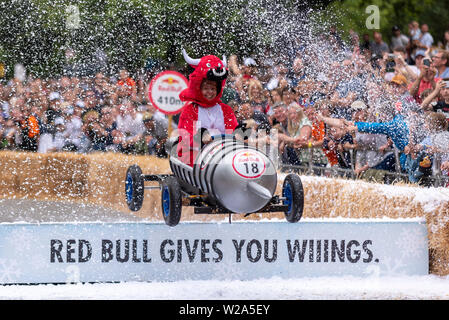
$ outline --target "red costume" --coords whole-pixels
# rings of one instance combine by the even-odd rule
[[[178,131],[180,135],[178,146],[178,156],[183,162],[193,166],[193,162],[199,149],[199,143],[197,146],[193,138],[202,128],[215,131],[222,134],[231,134],[238,125],[235,115],[231,107],[221,102],[222,95],[228,73],[225,59],[221,60],[217,57],[212,55],[205,56],[200,59],[191,59],[183,49],[183,54],[187,63],[195,69],[190,75],[188,88],[182,91],[179,96],[181,101],[190,102],[182,110],[178,124]],[[209,80],[216,81],[217,85],[217,94],[215,98],[211,100],[206,99],[201,92],[201,85],[204,80]],[[211,115],[209,118],[207,115],[208,110]]]

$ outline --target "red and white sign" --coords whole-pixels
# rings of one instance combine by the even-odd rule
[[[237,153],[233,158],[232,162],[232,166],[235,172],[242,177],[252,179],[260,177],[264,173],[266,169],[266,164],[263,158],[259,153],[251,150],[245,150]]]
[[[184,106],[184,103],[179,98],[180,92],[188,87],[188,80],[180,73],[173,71],[163,71],[155,76],[152,80],[148,88],[149,101],[159,110],[164,114],[171,115],[179,113]]]

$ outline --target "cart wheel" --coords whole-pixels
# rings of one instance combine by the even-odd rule
[[[126,201],[129,209],[133,211],[137,211],[141,209],[144,197],[144,180],[141,168],[137,165],[131,165],[127,170],[126,176],[125,187]]]
[[[162,181],[161,196],[161,203],[163,215],[166,224],[170,226],[175,226],[179,223],[181,215],[182,208],[182,204],[181,191],[178,181],[175,177],[170,176]]]
[[[290,174],[286,176],[283,185],[282,196],[286,198],[283,202],[283,204],[288,206],[288,209],[285,214],[287,221],[293,223],[297,222],[301,219],[303,211],[304,203],[304,193],[302,183],[299,177],[295,174]]]

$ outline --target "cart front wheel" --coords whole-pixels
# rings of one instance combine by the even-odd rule
[[[163,180],[161,190],[161,203],[162,211],[165,223],[170,226],[175,226],[179,223],[181,215],[182,207],[181,189],[177,180],[175,177],[170,176]]]
[[[144,180],[141,168],[137,165],[131,165],[127,170],[125,184],[125,188],[126,202],[129,209],[133,211],[137,211],[141,209],[143,203],[144,195]]]
[[[287,221],[293,223],[297,222],[301,219],[303,211],[304,203],[304,193],[302,183],[300,178],[295,174],[290,174],[286,176],[283,184],[282,195],[285,199],[283,203],[289,207],[285,213]]]

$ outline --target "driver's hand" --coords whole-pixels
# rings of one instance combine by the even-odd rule
[[[205,132],[202,136],[202,142],[204,145],[209,143],[213,140],[212,139],[211,135],[207,132]]]

